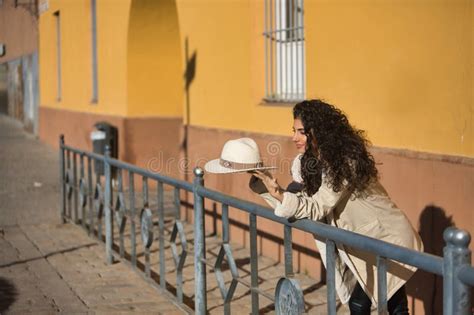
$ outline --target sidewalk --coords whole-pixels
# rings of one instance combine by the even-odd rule
[[[119,262],[112,265],[106,265],[103,245],[98,243],[79,227],[69,224],[60,224],[58,209],[59,176],[58,171],[58,156],[55,151],[22,131],[21,124],[0,114],[0,253],[0,314],[50,314],[54,313],[81,314],[125,314],[129,313],[170,314],[185,314],[185,312],[173,303],[166,294],[156,289],[125,264]]]
[[[186,310],[178,306],[168,292],[162,291],[130,267],[130,262],[118,260],[112,265],[105,264],[105,247],[78,225],[60,223],[59,208],[59,186],[58,153],[22,131],[21,126],[10,118],[0,115],[0,218],[0,307],[0,314],[52,314],[56,313],[77,314],[186,314]],[[303,274],[295,274],[305,295],[305,307],[308,314],[325,314],[327,309],[326,302],[326,286]],[[260,255],[258,259],[259,273],[259,288],[269,296],[273,296],[277,282],[284,273],[283,264]],[[215,278],[214,268],[208,268],[207,285],[207,306],[210,314],[224,314],[223,300]],[[167,217],[165,221],[165,264],[167,285],[176,288],[176,267],[171,254],[169,241],[174,219]],[[251,310],[250,290],[239,283],[232,300],[232,313],[237,314],[249,314]],[[183,293],[188,306],[192,306],[194,294],[194,265],[192,255],[188,255],[183,271]],[[233,244],[232,249],[240,275],[245,281],[250,283],[250,262],[248,248]],[[221,245],[221,237],[209,236],[206,238],[207,258],[213,266]],[[260,314],[274,314],[273,302],[264,296],[260,296]],[[151,266],[152,272],[158,272],[160,262],[156,243],[152,248]],[[193,247],[193,225],[183,223],[190,253]],[[141,266],[146,265],[142,242],[138,241],[137,259]],[[173,206],[173,195],[165,193],[165,215]],[[224,276],[227,288],[231,282],[230,271],[225,269]],[[338,305],[338,314],[349,314],[347,306]],[[131,253],[130,240],[125,241],[125,252]],[[141,195],[136,193],[136,205],[141,204]],[[150,200],[156,200],[156,192],[150,192]],[[129,237],[131,232],[127,224],[125,234]],[[136,238],[140,239],[140,231],[136,229]]]

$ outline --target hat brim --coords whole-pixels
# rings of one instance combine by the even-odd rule
[[[220,163],[220,159],[215,159],[206,163],[204,167],[206,171],[206,172],[211,173],[222,174],[235,173],[239,173],[251,171],[256,170],[265,170],[276,169],[276,167],[272,166],[266,166],[258,167],[243,169],[237,169],[227,168],[221,165]]]

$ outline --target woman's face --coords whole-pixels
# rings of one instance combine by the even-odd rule
[[[295,120],[294,118],[293,131],[293,135],[292,140],[295,144],[296,148],[299,153],[304,153],[306,149],[307,136],[306,136],[304,128],[302,123],[300,119],[296,118]]]

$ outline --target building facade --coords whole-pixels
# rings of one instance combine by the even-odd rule
[[[5,0],[0,2],[0,113],[7,114],[22,122],[26,130],[34,134],[38,133],[39,84],[38,79],[38,0],[26,0],[22,1],[14,0]]]
[[[296,151],[291,141],[292,107],[298,99],[322,98],[342,109],[354,125],[367,131],[380,172],[382,182],[397,205],[404,210],[423,238],[427,252],[442,255],[442,230],[453,224],[474,234],[474,216],[472,211],[474,184],[474,3],[470,0],[357,1],[291,0],[265,1],[169,0],[50,0],[39,21],[39,56],[41,89],[40,138],[56,147],[59,134],[64,133],[67,143],[91,150],[90,134],[96,122],[107,121],[119,129],[119,158],[152,170],[190,180],[192,168],[219,156],[223,144],[230,139],[250,136],[258,142],[265,162],[279,166],[277,173],[281,183],[290,181],[289,168]],[[410,283],[409,294],[414,298],[413,312],[434,314],[440,290],[440,280],[421,273]],[[322,269],[312,235],[294,233],[296,265],[300,272],[307,272],[317,278],[322,278]],[[205,176],[206,186],[252,201],[262,202],[247,189],[248,174],[218,176],[209,174]],[[278,240],[283,234],[282,228],[261,220],[260,253],[282,260],[283,251]],[[231,213],[234,224],[230,240],[245,244],[248,240],[246,229],[247,216],[236,211]]]

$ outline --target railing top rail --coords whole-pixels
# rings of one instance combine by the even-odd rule
[[[193,184],[185,181],[177,179],[157,173],[154,173],[125,162],[112,158],[107,161],[113,166],[131,171],[136,174],[138,174],[156,180],[165,184],[180,188],[192,192],[193,190]]]
[[[175,187],[189,191],[193,191],[193,187],[192,183],[170,177],[149,171],[131,164],[112,158],[109,158],[108,161],[112,166],[130,171],[138,175],[144,176]],[[94,159],[104,161],[106,156],[95,153],[87,151],[83,151],[66,145],[62,145],[64,149],[82,155],[88,156]]]
[[[70,151],[77,154],[87,156],[97,160],[103,160],[105,157],[102,155],[95,153],[81,150],[67,145],[63,145],[62,147],[66,150]]]
[[[419,252],[375,239],[348,231],[340,229],[321,223],[309,220],[299,220],[291,222],[284,218],[276,216],[270,208],[264,207],[257,204],[233,197],[225,195],[219,192],[201,186],[196,188],[196,192],[202,196],[265,218],[286,225],[317,235],[323,238],[330,239],[343,244],[366,251],[422,269],[439,275],[443,275],[443,258],[433,255]]]

